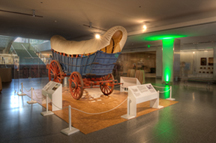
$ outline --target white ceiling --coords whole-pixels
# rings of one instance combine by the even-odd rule
[[[4,10],[30,14],[32,14],[32,10],[34,9],[36,15],[43,16],[43,18],[22,15],[3,12],[0,12],[0,35],[15,36],[40,39],[50,39],[51,36],[57,34],[61,35],[70,40],[81,40],[93,38],[94,33],[103,33],[103,31],[83,26],[83,23],[87,25],[91,22],[93,27],[104,29],[108,29],[116,25],[120,25],[126,28],[129,34],[128,42],[125,47],[135,44],[146,42],[143,37],[161,34],[183,34],[189,36],[206,36],[216,34],[216,0],[156,0],[152,1],[148,0],[60,0],[0,0],[0,10]],[[148,22],[148,29],[143,33],[141,29],[144,22]]]

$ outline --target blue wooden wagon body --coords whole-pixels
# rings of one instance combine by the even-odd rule
[[[86,56],[82,56],[80,55],[75,57],[71,56],[66,56],[57,52],[53,51],[52,52],[53,56],[53,60],[55,60],[59,62],[61,66],[64,73],[69,76],[72,72],[76,71],[80,73],[82,77],[96,76],[97,77],[105,76],[106,75],[111,74],[115,64],[121,52],[111,54],[100,51],[97,51],[96,53]]]

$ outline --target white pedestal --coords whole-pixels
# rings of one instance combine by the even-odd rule
[[[45,111],[46,112],[42,112],[40,113],[44,116],[53,115],[54,113],[50,111],[47,112]]]
[[[158,108],[159,109],[164,108],[164,106],[159,105]]]
[[[167,98],[166,100],[174,101],[176,99],[174,98]]]
[[[70,135],[75,133],[79,131],[80,130],[73,127],[71,127],[71,130],[68,128],[61,130],[62,133],[69,136]]]
[[[37,103],[37,101],[27,101],[28,104],[32,104]]]
[[[27,94],[24,93],[19,93],[21,94],[18,93],[19,96],[23,96]]]
[[[121,117],[129,120],[130,119],[137,117],[135,116],[131,116],[133,115],[124,114],[126,115],[122,115]]]

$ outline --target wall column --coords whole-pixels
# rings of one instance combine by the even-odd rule
[[[180,40],[179,39],[175,39],[174,44],[174,54],[173,69],[173,76],[175,82],[175,78],[179,78],[180,76]]]
[[[156,50],[156,78],[162,78],[162,47],[160,46],[161,47],[157,47]]]
[[[173,81],[173,61],[174,49],[173,45],[174,47],[174,38],[170,38],[166,39],[163,39],[162,42],[163,46],[162,55],[162,62],[163,66],[162,71],[163,71],[162,78],[162,82],[166,83],[167,84],[172,83]]]

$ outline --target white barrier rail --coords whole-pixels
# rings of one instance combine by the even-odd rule
[[[165,91],[159,91],[159,93],[164,93],[170,91],[170,97],[165,100],[169,100],[174,101],[175,99],[176,98],[172,98],[172,86],[170,86],[169,90]],[[154,87],[159,88],[165,88],[167,87],[154,86],[153,84]]]
[[[51,111],[48,111],[48,95],[46,95],[46,111],[40,113],[44,116],[52,115],[55,114]]]
[[[113,108],[109,110],[103,112],[93,113],[86,112],[70,106],[71,105],[61,108],[60,108],[53,103],[52,103],[53,105],[61,110],[68,108],[69,122],[69,127],[65,129],[61,130],[62,133],[66,135],[70,135],[79,131],[79,129],[77,129],[72,126],[72,122],[71,117],[72,117],[71,113],[71,109],[73,109],[80,112],[91,115],[96,115],[105,113],[110,112],[114,110],[120,106],[126,101],[127,101],[127,97],[125,100],[120,103],[120,104]],[[24,92],[22,92],[24,87],[24,89],[27,91],[25,92],[30,92],[31,90],[31,101],[27,101],[29,102],[29,104],[34,104],[30,102],[32,102],[36,103],[37,102],[33,100],[33,94],[35,94],[37,99],[43,99],[43,97],[41,98],[38,97],[34,90],[35,89],[31,87],[31,89],[29,90],[26,90],[27,89],[23,86],[23,83],[21,83],[21,87],[22,87],[21,91],[23,94]],[[48,110],[48,95],[44,96],[46,97],[46,111],[40,113],[44,116],[53,115],[54,113]]]
[[[27,101],[28,104],[33,104],[38,102],[34,100],[33,99],[33,93],[34,89],[35,88],[31,87],[31,101]]]
[[[69,114],[68,112],[69,116],[69,127],[65,129],[61,130],[62,133],[68,135],[68,136],[79,131],[79,129],[72,127],[71,122],[72,124],[71,117],[71,106],[70,105],[68,106]]]
[[[21,83],[21,87],[20,92],[22,93],[18,93],[19,96],[23,96],[26,95],[23,91],[23,83]]]

